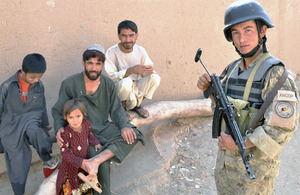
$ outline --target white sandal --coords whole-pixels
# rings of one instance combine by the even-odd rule
[[[81,180],[88,184],[95,190],[100,193],[102,193],[101,187],[102,189],[102,187],[98,180],[97,175],[90,175],[86,176],[81,172],[79,172],[78,175]]]

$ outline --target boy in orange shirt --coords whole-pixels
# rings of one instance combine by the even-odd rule
[[[46,62],[43,56],[34,52],[33,54],[28,54],[24,59],[22,65],[22,69],[17,71],[13,76],[1,84],[0,89],[0,153],[4,153],[6,162],[7,171],[13,190],[16,195],[23,195],[25,192],[25,187],[32,156],[31,145],[35,148],[38,154],[44,162],[43,164],[45,176],[47,176],[55,170],[59,163],[59,159],[51,157],[52,149],[52,143],[48,135],[43,129],[49,125],[46,107],[46,103],[44,93],[44,87],[40,79],[43,75],[46,69]]]

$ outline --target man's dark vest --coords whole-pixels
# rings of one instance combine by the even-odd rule
[[[262,90],[264,87],[265,81],[265,77],[266,77],[269,70],[274,66],[280,65],[283,66],[285,65],[278,59],[272,56],[270,56],[265,60],[264,60],[258,69],[254,77],[248,101],[249,101],[251,106],[256,108],[259,109],[263,102],[262,97]],[[228,79],[227,88],[225,86],[225,91],[226,95],[235,99],[243,99],[243,96],[245,89],[246,84],[251,72],[255,66],[250,67],[249,66],[247,71],[240,72],[239,67],[235,67],[240,63],[242,59],[240,59],[233,62],[228,66],[227,77],[230,75],[230,78]],[[223,86],[227,85],[223,82]]]

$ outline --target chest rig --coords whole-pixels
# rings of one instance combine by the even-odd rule
[[[239,67],[243,60],[241,59],[235,61],[228,66],[227,75],[227,79],[223,84],[225,93],[230,97],[236,99],[242,99],[249,102],[251,107],[259,109],[263,102],[262,97],[262,90],[264,87],[264,83],[267,73],[273,66],[278,65],[283,65],[280,60],[272,56],[268,53],[263,53],[261,57],[253,62],[253,66],[248,67],[247,71],[241,71]]]
[[[235,61],[228,66],[227,74],[227,78],[223,84],[225,93],[227,94],[228,100],[232,103],[235,110],[237,114],[236,120],[240,129],[242,136],[245,136],[246,132],[250,127],[261,106],[264,102],[262,98],[262,90],[264,87],[265,79],[269,70],[274,66],[279,65],[283,65],[279,60],[272,56],[268,53],[262,53],[259,59],[258,59],[253,62],[253,66],[249,67],[247,71],[240,72],[239,69],[240,63],[243,63],[242,59]],[[221,131],[225,131],[226,127],[224,119],[222,119],[221,124]],[[262,118],[256,125],[260,125],[264,122]]]

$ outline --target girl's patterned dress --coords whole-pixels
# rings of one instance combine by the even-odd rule
[[[59,171],[56,184],[56,194],[60,195],[61,194],[73,195],[78,194],[90,194],[90,186],[79,179],[78,174],[80,172],[84,172],[80,167],[82,163],[83,159],[89,159],[89,144],[94,145],[100,144],[96,137],[91,133],[91,126],[89,121],[83,119],[82,129],[79,133],[71,129],[72,128],[68,125],[64,128],[64,132],[60,134],[63,140],[64,140],[63,145],[61,148],[62,162]]]

